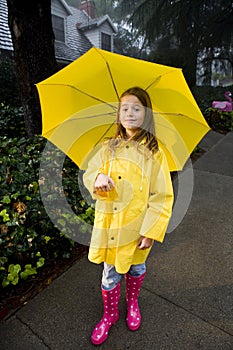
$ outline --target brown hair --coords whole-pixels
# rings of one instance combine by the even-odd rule
[[[145,108],[145,116],[144,121],[142,125],[131,139],[131,140],[135,141],[139,143],[145,139],[146,141],[145,145],[148,149],[154,153],[158,150],[158,144],[155,133],[154,117],[153,116],[152,105],[150,97],[146,90],[139,87],[132,87],[123,92],[120,97],[120,101],[124,96],[128,95],[132,95],[136,96]],[[121,138],[126,140],[126,130],[120,122],[119,113],[120,115],[120,105],[117,114],[117,127],[115,135],[114,134],[114,139]]]

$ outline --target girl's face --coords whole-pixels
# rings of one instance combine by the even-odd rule
[[[126,130],[126,132],[127,136],[132,137],[136,132],[142,125],[144,121],[145,115],[145,109],[144,107],[138,98],[134,95],[126,95],[121,98],[119,117],[120,122]]]

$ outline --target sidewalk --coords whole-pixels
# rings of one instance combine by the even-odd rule
[[[200,144],[207,152],[194,165],[194,190],[190,206],[181,224],[172,232],[167,234],[164,244],[155,244],[147,263],[148,271],[140,295],[140,302],[143,321],[141,328],[136,332],[132,332],[127,329],[125,322],[124,281],[122,285],[122,296],[120,306],[121,315],[117,324],[112,327],[109,339],[98,349],[119,350],[233,350],[233,176],[233,131],[223,137],[210,132]],[[100,291],[101,266],[89,263],[84,257],[43,291],[17,312],[0,323],[0,350],[89,350],[97,348],[90,343],[90,332],[103,313]]]

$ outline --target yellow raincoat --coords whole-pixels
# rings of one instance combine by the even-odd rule
[[[88,166],[83,178],[85,185],[96,201],[94,226],[92,236],[88,257],[91,262],[98,263],[104,262],[114,265],[118,273],[127,273],[131,265],[144,263],[151,249],[139,250],[137,247],[139,237],[144,236],[160,242],[163,241],[172,211],[173,199],[173,190],[169,171],[165,155],[164,155],[161,149],[153,155],[143,144],[137,145],[131,141],[121,141],[113,151],[109,151],[108,142],[105,142],[95,156],[89,161]],[[113,180],[116,186],[111,192],[94,193],[94,183],[98,173],[108,174]]]

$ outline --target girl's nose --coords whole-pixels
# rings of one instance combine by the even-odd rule
[[[133,112],[131,108],[129,108],[127,112],[127,116],[131,117],[132,115],[133,117]]]

